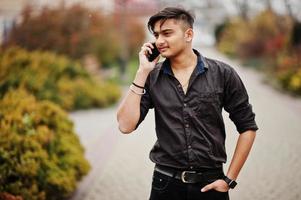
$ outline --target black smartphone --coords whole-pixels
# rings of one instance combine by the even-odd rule
[[[155,44],[156,43],[152,43],[152,44],[154,47],[152,50],[152,54],[148,54],[147,57],[149,61],[150,62],[151,62],[157,58],[160,54],[159,50],[158,49]]]

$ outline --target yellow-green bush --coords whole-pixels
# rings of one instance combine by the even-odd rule
[[[218,39],[219,43],[217,45],[218,49],[222,52],[230,56],[236,56],[239,51],[238,46],[239,48],[239,42],[245,40],[246,38],[246,32],[247,34],[249,28],[247,23],[246,22],[239,18],[235,18],[226,23],[222,33],[220,33],[220,35]]]
[[[73,123],[69,120],[66,112],[51,102],[47,101],[37,101],[35,97],[22,89],[8,91],[0,101],[0,194],[9,194],[22,196],[24,200],[60,200],[65,199],[75,190],[77,182],[89,171],[90,167],[88,162],[84,157],[84,150],[78,138],[73,129]]]
[[[280,54],[276,60],[276,71],[275,73],[278,80],[283,88],[294,93],[294,94],[301,95],[301,60],[298,54],[291,53],[289,54]]]
[[[72,61],[65,57],[48,52],[43,52],[37,51],[29,52],[23,49],[17,47],[13,47],[0,53],[0,98],[4,96],[7,91],[21,87],[25,88],[36,96],[40,100],[49,100],[60,105],[65,109],[69,110],[92,107],[104,107],[116,102],[120,95],[120,90],[116,85],[98,81],[89,75],[85,69],[78,63]],[[109,91],[107,86],[111,88]]]

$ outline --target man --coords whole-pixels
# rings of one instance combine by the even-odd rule
[[[154,45],[148,42],[143,45],[139,54],[140,63],[134,81],[119,107],[117,115],[120,131],[124,133],[130,133],[135,130],[144,119],[149,109],[154,108],[157,139],[156,143],[150,153],[150,159],[156,164],[153,176],[152,188],[150,196],[150,200],[191,200],[196,199],[201,200],[205,199],[212,200],[229,199],[228,190],[235,187],[238,175],[248,155],[254,140],[257,126],[254,120],[255,116],[248,101],[248,95],[242,81],[232,67],[219,61],[203,57],[197,50],[192,49],[193,29],[194,18],[189,12],[181,8],[168,7],[151,17],[147,26],[156,38],[155,44],[161,55],[166,58],[164,62],[158,63],[159,57],[150,62],[147,58],[154,49]],[[230,119],[235,123],[239,136],[234,154],[225,177],[222,164],[226,162],[225,141],[225,130],[222,115],[222,107],[229,113]]]

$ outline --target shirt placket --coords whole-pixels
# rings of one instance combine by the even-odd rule
[[[190,120],[191,122],[189,111],[188,98],[188,93],[186,93],[186,96],[181,85],[177,79],[177,86],[178,90],[182,97],[183,120],[184,130],[185,135],[186,147],[185,152],[187,152],[187,158],[188,164],[192,170],[192,168],[193,168],[191,164],[192,164],[193,160],[192,146],[190,138],[191,136],[191,125]],[[188,92],[188,90],[186,91]]]
[[[183,107],[183,111],[184,129],[186,139],[186,143],[187,155],[188,165],[190,166],[193,160],[192,155],[193,155],[192,150],[192,146],[190,138],[191,138],[191,125],[190,121],[191,121],[189,114],[189,108],[187,103],[187,96],[184,100]]]
[[[192,135],[192,129],[191,124],[192,126],[191,120],[192,120],[190,115],[191,113],[190,108],[188,103],[190,90],[190,87],[192,87],[192,83],[194,82],[199,73],[197,66],[192,73],[189,82],[187,89],[186,94],[185,94],[182,86],[178,80],[174,75],[170,69],[165,72],[169,75],[176,86],[177,89],[182,98],[181,97],[182,110],[183,122],[185,142],[186,142],[186,147],[183,151],[183,152],[187,152],[187,162],[188,166],[190,169],[194,169],[193,164],[196,160],[195,155],[193,152],[192,139],[191,141]]]

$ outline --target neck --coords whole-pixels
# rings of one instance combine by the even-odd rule
[[[173,70],[179,71],[184,70],[188,70],[195,67],[196,65],[197,59],[197,55],[194,53],[192,48],[185,50],[176,56],[171,58],[170,59],[170,63]]]

